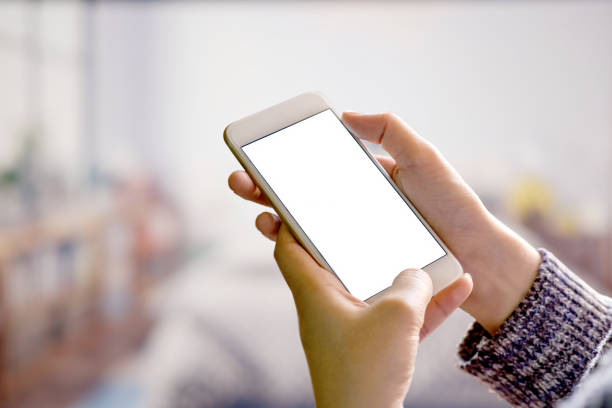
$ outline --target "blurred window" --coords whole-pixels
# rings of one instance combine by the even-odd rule
[[[33,141],[38,165],[44,173],[60,180],[63,185],[71,186],[78,182],[81,176],[78,170],[83,166],[80,139],[83,127],[82,97],[83,81],[83,5],[78,2],[3,2],[0,6],[0,91],[0,133],[2,137],[2,146],[0,150],[0,172],[6,173],[16,166],[29,140]]]

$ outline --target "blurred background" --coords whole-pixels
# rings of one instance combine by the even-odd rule
[[[272,258],[272,245],[253,228],[258,207],[235,198],[226,186],[227,175],[239,166],[221,140],[224,126],[231,121],[307,90],[321,90],[339,110],[394,111],[433,142],[481,196],[490,210],[538,246],[548,247],[598,289],[610,294],[612,289],[611,223],[612,121],[612,2],[583,1],[237,2],[101,2],[4,1],[0,3],[0,401],[1,407],[308,407],[313,405],[306,365],[299,343],[294,305]],[[406,401],[406,407],[502,407],[506,405],[455,366],[455,349],[472,320],[460,310],[421,347],[414,385]]]

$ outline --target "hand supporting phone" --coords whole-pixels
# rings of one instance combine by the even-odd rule
[[[337,276],[349,292],[361,300],[372,299],[391,284],[396,275],[407,268],[421,268],[429,273],[434,284],[434,292],[441,290],[461,275],[461,267],[454,257],[378,163],[342,123],[321,95],[306,93],[233,123],[226,128],[224,138],[233,153],[252,177],[300,242],[321,265]]]

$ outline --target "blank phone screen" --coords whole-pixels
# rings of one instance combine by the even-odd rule
[[[344,285],[355,297],[364,300],[387,288],[401,271],[410,268],[422,268],[447,254],[444,250],[337,117],[329,109],[241,147],[248,157]]]

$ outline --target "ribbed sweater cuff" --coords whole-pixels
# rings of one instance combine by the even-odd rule
[[[596,362],[602,349],[610,334],[612,323],[612,315],[608,299],[598,294],[574,274],[548,251],[541,249],[542,261],[535,281],[527,295],[494,336],[490,336],[483,327],[475,323],[459,347],[460,368],[478,378],[512,405],[528,407],[547,407],[569,394]]]

